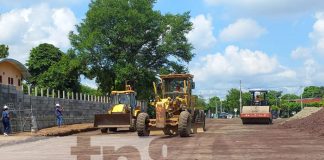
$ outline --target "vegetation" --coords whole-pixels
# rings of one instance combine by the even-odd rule
[[[0,47],[0,58],[4,58],[8,57],[9,53],[9,47],[7,45],[1,44]]]
[[[81,65],[79,60],[76,54],[71,49],[66,53],[64,53],[54,46],[53,45],[44,43],[36,47],[31,50],[30,56],[27,62],[28,69],[31,75],[32,76],[28,79],[28,83],[34,86],[36,86],[58,90],[64,90],[76,92],[80,92],[80,82],[79,78],[81,71]]]
[[[185,64],[193,58],[192,47],[185,36],[192,28],[192,23],[189,21],[190,17],[188,12],[181,14],[167,14],[163,15],[158,11],[153,10],[154,0],[122,0],[118,1],[112,0],[97,0],[91,2],[86,17],[81,24],[77,26],[77,32],[71,32],[70,36],[71,44],[81,58],[83,66],[87,66],[84,72],[86,77],[91,79],[95,77],[100,89],[104,92],[108,93],[112,90],[120,90],[124,89],[125,81],[130,80],[136,82],[134,87],[138,92],[138,99],[148,99],[152,94],[152,81],[156,80],[155,75],[162,73],[167,73],[174,72],[178,73],[186,71]]]

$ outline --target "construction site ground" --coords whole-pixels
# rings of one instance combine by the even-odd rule
[[[100,130],[90,131],[74,134],[67,136],[38,136],[27,134],[23,134],[6,137],[0,137],[0,149],[1,159],[12,160],[27,160],[42,159],[46,160],[69,159],[89,159],[112,159],[122,157],[132,159],[199,159],[203,160],[210,159],[324,159],[324,136],[317,135],[291,128],[285,128],[278,124],[285,119],[279,119],[275,120],[273,125],[242,125],[240,119],[236,118],[232,119],[207,119],[207,132],[195,134],[187,138],[164,136],[162,132],[154,131],[150,137],[146,138],[138,138],[136,132],[130,132],[123,130],[108,134],[101,134]]]

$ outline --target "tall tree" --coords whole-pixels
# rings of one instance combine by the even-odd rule
[[[9,53],[9,51],[8,53],[9,47],[7,45],[1,44],[0,47],[0,58],[4,58],[8,57]]]
[[[220,110],[220,98],[216,96],[215,96],[211,98],[210,98],[208,103],[207,105],[207,109],[211,111],[213,113],[215,113],[216,109],[216,105],[217,107],[218,113]]]
[[[38,80],[39,80],[43,73],[45,73],[48,69],[59,61],[60,61],[63,54],[63,52],[59,50],[60,49],[51,44],[44,43],[39,45],[31,50],[29,59],[27,61],[26,65],[31,76],[28,81],[31,85],[36,85]]]
[[[270,106],[274,105],[278,105],[279,101],[279,97],[281,97],[282,93],[283,92],[279,91],[270,90],[268,93],[268,101],[269,105],[272,105]]]
[[[240,104],[239,105],[240,91],[237,89],[231,88],[233,89],[231,89],[228,91],[228,95],[226,95],[226,110],[229,112],[233,112],[234,108],[239,108]]]
[[[158,11],[153,10],[153,6],[156,0],[97,0],[91,2],[86,17],[81,24],[77,26],[77,33],[71,32],[70,36],[71,44],[77,51],[87,68],[85,74],[88,78],[92,78],[96,77],[96,80],[102,90],[108,92],[114,89],[124,89],[124,84],[126,80],[132,80],[136,82],[134,88],[142,92],[138,92],[140,98],[148,98],[151,90],[152,93],[152,83],[155,79],[155,75],[160,73],[175,72],[181,72],[186,70],[185,64],[193,58],[192,46],[188,41],[185,35],[192,29],[192,23],[189,21],[190,17],[188,12],[181,14],[167,14],[163,15]]]
[[[30,56],[27,62],[28,69],[32,76],[28,79],[28,83],[42,87],[46,87],[57,90],[68,90],[77,92],[81,89],[79,77],[81,73],[81,64],[77,56],[73,50],[69,50],[66,54],[64,53],[54,46],[50,44],[41,44],[31,50]]]

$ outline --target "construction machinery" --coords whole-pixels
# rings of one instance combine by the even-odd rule
[[[188,137],[192,133],[200,132],[197,129],[205,130],[205,115],[203,110],[199,110],[195,108],[194,103],[194,99],[192,95],[192,90],[195,86],[193,80],[193,75],[189,74],[171,74],[167,75],[161,75],[160,78],[161,82],[157,85],[153,82],[154,90],[156,96],[155,100],[153,104],[155,108],[155,117],[150,118],[147,113],[140,113],[137,118],[137,130],[138,136],[149,136],[151,130],[163,130],[165,135],[176,135],[178,134],[182,137]],[[158,93],[158,88],[160,92],[161,97]]]
[[[272,115],[271,108],[268,104],[268,99],[267,95],[268,91],[266,90],[256,89],[258,90],[252,90],[248,91],[251,93],[251,105],[249,106],[243,106],[242,109],[240,116],[243,124],[272,124]]]
[[[111,93],[111,97],[110,97],[112,105],[108,110],[106,114],[96,114],[95,116],[94,123],[94,127],[99,128],[100,128],[102,133],[107,133],[108,129],[110,131],[117,131],[117,128],[129,128],[130,131],[136,131],[136,120],[138,115],[144,110],[143,106],[139,106],[137,105],[136,96],[136,92],[128,85],[126,85],[126,90],[122,91],[112,91]]]

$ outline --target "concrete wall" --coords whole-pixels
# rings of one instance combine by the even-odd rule
[[[0,103],[1,109],[4,105],[8,105],[12,118],[11,123],[13,132],[27,131],[31,131],[31,117],[35,116],[38,129],[40,129],[54,126],[56,125],[55,108],[55,104],[58,103],[64,107],[63,117],[64,121],[64,124],[73,124],[78,123],[93,122],[94,114],[99,113],[104,113],[110,104],[104,103],[91,101],[66,99],[58,98],[34,96],[25,95],[21,91],[17,91],[15,87],[6,85],[0,85]],[[0,124],[1,132],[3,127]]]

